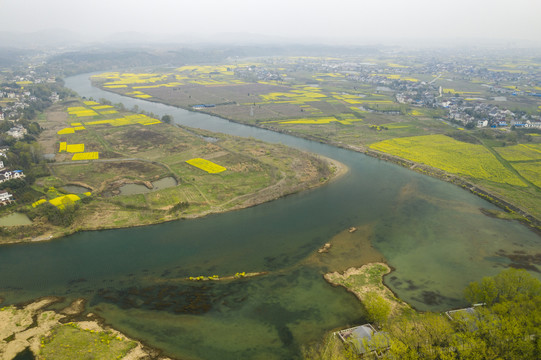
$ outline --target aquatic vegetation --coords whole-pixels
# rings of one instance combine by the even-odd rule
[[[422,136],[399,138],[392,139],[380,142],[370,145],[370,148],[404,158],[413,161],[422,163],[451,173],[468,176],[479,179],[483,179],[495,182],[519,186],[527,186],[509,170],[503,166],[491,152],[483,146],[458,141],[445,135],[427,135]]]
[[[72,158],[73,161],[82,160],[95,160],[99,159],[99,153],[97,152],[83,152],[81,153],[75,153]]]
[[[228,170],[224,167],[207,160],[200,158],[195,158],[185,161],[189,164],[207,172],[213,174],[222,172],[226,170]]]

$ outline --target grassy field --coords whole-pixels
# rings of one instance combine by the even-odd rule
[[[132,349],[137,345],[132,341],[127,341],[111,332],[80,329],[76,324],[65,324],[57,327],[53,330],[51,335],[43,338],[41,348],[40,357],[44,359],[56,359],[60,360],[65,359],[96,359],[113,360],[122,358]]]
[[[43,193],[42,200],[33,202],[35,206],[20,204],[20,209],[35,219],[32,231],[18,231],[17,239],[24,239],[25,233],[34,238],[38,232],[55,236],[79,230],[124,227],[149,224],[187,217],[193,217],[250,206],[322,184],[332,176],[333,170],[328,162],[288,147],[199,130],[179,128],[149,117],[125,112],[93,115],[85,113],[88,108],[107,111],[108,107],[92,102],[69,101],[65,106],[59,105],[49,110],[42,146],[54,150],[56,162],[50,164],[51,176],[37,179],[33,189]],[[69,224],[56,225],[43,214],[47,200],[64,212],[73,211],[74,215]],[[78,196],[62,190],[68,185],[87,187],[87,194]],[[63,202],[54,198],[83,199],[64,206]],[[139,186],[136,193],[122,192],[129,186]],[[86,155],[88,160],[80,161],[72,157],[81,154]],[[168,186],[156,188],[160,181],[167,181]],[[72,132],[61,130],[81,128]],[[84,116],[78,116],[74,112],[82,112]],[[61,112],[69,116],[60,116]]]

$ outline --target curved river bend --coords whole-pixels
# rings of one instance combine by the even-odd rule
[[[302,345],[319,339],[328,330],[363,322],[362,310],[357,300],[343,289],[330,287],[321,276],[328,268],[312,260],[315,250],[350,226],[359,227],[358,236],[373,245],[395,270],[385,281],[399,296],[419,309],[440,310],[463,305],[462,290],[470,281],[495,274],[511,262],[503,253],[536,254],[541,244],[539,236],[520,224],[491,218],[482,214],[480,208],[495,208],[490,204],[455,186],[361,154],[156,103],[122,97],[90,86],[89,74],[67,78],[66,85],[83,96],[124,103],[128,109],[134,105],[159,115],[171,114],[178,124],[281,143],[337,159],[351,168],[346,176],[325,186],[248,209],[186,221],[179,221],[138,228],[80,233],[47,243],[11,245],[0,248],[0,297],[11,303],[48,295],[88,298],[90,310],[104,317],[108,323],[131,336],[139,338],[172,356],[193,359],[286,359],[298,357]],[[200,275],[230,275],[242,271],[269,271],[265,276],[230,282],[185,283],[179,278]],[[366,254],[353,244],[347,251],[361,265]]]

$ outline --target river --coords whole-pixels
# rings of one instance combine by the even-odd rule
[[[48,295],[87,298],[89,310],[98,314],[114,327],[172,356],[190,359],[288,359],[298,357],[302,345],[318,340],[328,330],[362,323],[364,314],[357,300],[343,289],[329,286],[321,276],[330,266],[313,260],[315,251],[334,236],[345,237],[343,230],[356,225],[355,242],[341,241],[350,257],[340,265],[361,264],[369,258],[361,244],[369,242],[395,270],[384,281],[397,295],[420,310],[441,310],[464,305],[462,290],[469,282],[497,273],[512,262],[505,254],[537,254],[541,244],[539,236],[521,224],[485,216],[480,209],[494,209],[493,205],[455,186],[358,153],[161,104],[123,97],[92,87],[85,74],[66,79],[66,85],[83,96],[123,103],[128,108],[135,106],[158,115],[171,114],[179,124],[285,144],[339,160],[351,169],[347,175],[322,187],[243,210],[193,220],[179,221],[138,228],[79,233],[46,243],[9,245],[0,248],[0,297],[11,303]],[[265,271],[267,275],[227,282],[187,283],[180,278],[201,275],[229,275],[242,272]]]

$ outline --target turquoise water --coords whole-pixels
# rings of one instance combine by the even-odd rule
[[[363,311],[357,300],[343,289],[329,286],[322,278],[323,272],[335,269],[313,260],[317,249],[350,226],[359,227],[356,235],[371,243],[395,270],[384,281],[402,298],[421,310],[441,310],[463,305],[462,290],[469,282],[496,273],[517,260],[512,254],[534,255],[540,252],[541,238],[520,224],[486,217],[479,209],[494,206],[457,187],[357,153],[162,105],[118,96],[90,87],[87,74],[67,79],[67,85],[85,97],[106,98],[161,115],[170,113],[178,123],[281,143],[318,153],[341,161],[351,169],[347,175],[325,186],[251,208],[189,221],[179,221],[139,228],[81,233],[46,243],[13,245],[0,248],[0,297],[11,303],[46,295],[89,298],[89,310],[102,316],[114,327],[163,350],[169,355],[189,359],[288,359],[298,357],[303,345],[319,339],[327,330],[362,323]],[[195,283],[181,280],[187,276],[214,275],[226,276],[241,272],[268,272],[262,276],[234,281]],[[358,255],[359,267],[368,257],[362,247],[342,241],[339,246],[350,255],[348,267]]]

